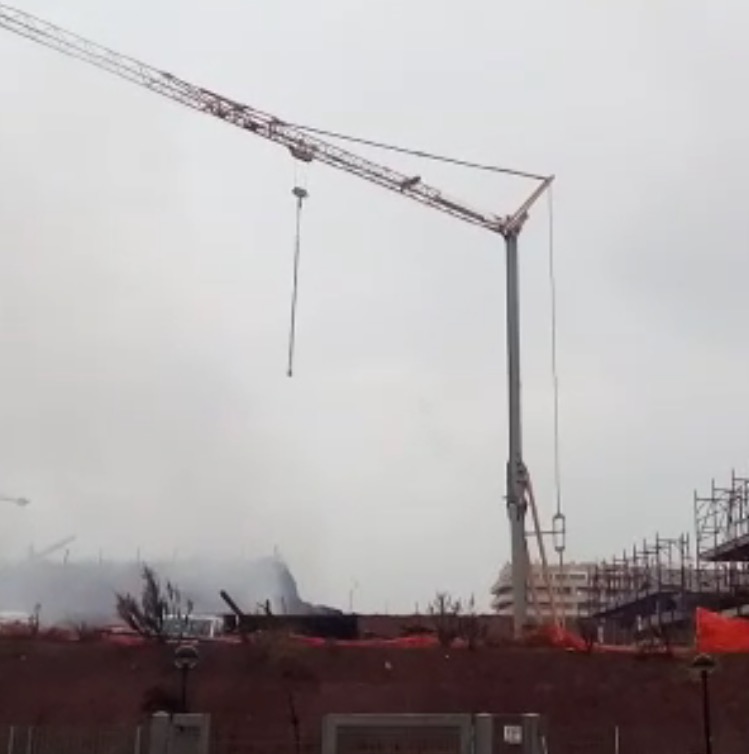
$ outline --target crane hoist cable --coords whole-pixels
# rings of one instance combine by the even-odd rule
[[[551,373],[553,397],[553,468],[555,512],[552,518],[551,537],[558,557],[559,581],[565,585],[566,518],[562,508],[561,455],[560,446],[560,398],[558,356],[557,293],[557,286],[555,266],[555,232],[553,194],[550,186],[547,196],[548,218],[548,269],[550,304]],[[560,603],[559,620],[563,628],[566,624],[565,601],[561,598]]]
[[[308,197],[308,190],[297,184],[291,191],[296,198],[296,213],[292,281],[290,324],[288,347],[288,359],[287,376],[292,378],[294,365],[296,330],[299,278],[299,268],[301,248],[301,224],[303,204]]]

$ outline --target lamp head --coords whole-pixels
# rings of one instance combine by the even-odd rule
[[[701,653],[694,658],[691,664],[692,669],[698,673],[703,674],[701,673],[709,674],[715,669],[716,665],[714,658],[707,654]]]
[[[191,644],[179,644],[174,651],[174,663],[176,668],[180,670],[192,670],[197,666],[199,659],[199,654],[197,648]]]

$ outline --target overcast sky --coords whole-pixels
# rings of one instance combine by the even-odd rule
[[[354,582],[356,609],[409,609],[442,588],[484,600],[510,548],[503,496],[506,443],[503,246],[499,238],[320,165],[298,170],[283,149],[0,31],[0,346],[0,491],[32,497],[31,508],[2,510],[0,544],[7,555],[75,532],[74,557],[101,550],[113,557],[193,552],[258,555],[281,548],[309,599],[345,604]],[[737,0],[524,1],[318,0],[314,3],[271,0],[17,0],[21,7],[92,39],[289,120],[557,176],[554,192],[560,364],[563,496],[569,527],[569,558],[605,557],[645,537],[692,532],[692,490],[749,468],[747,250],[749,10]],[[554,512],[547,205],[541,201],[521,237],[525,456],[545,515]],[[513,210],[532,187],[526,183],[365,152],[499,215]],[[311,192],[304,219],[297,375],[285,377],[296,179]]]

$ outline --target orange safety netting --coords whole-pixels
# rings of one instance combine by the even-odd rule
[[[347,640],[291,634],[288,639],[302,646],[313,648],[337,647],[356,648],[416,650],[437,648],[441,645],[438,637],[432,634],[415,635],[395,638],[368,638]],[[589,645],[577,634],[557,626],[543,626],[528,641],[529,646],[545,646],[574,652],[607,651],[615,651],[622,652],[633,651],[632,647],[620,647],[601,645]],[[106,642],[127,646],[147,645],[148,640],[129,632],[105,633],[102,637]],[[234,644],[241,642],[238,635],[216,637],[210,641],[214,643]],[[454,650],[468,647],[468,641],[457,639],[450,644]]]
[[[749,653],[749,621],[742,618],[732,618],[701,608],[696,609],[696,648],[698,652],[711,654],[724,653]]]
[[[727,617],[703,608],[697,608],[695,615],[695,648],[698,652],[711,654],[728,653],[749,653],[749,619]],[[578,633],[556,626],[547,625],[538,629],[523,642],[530,646],[543,646],[583,653],[596,652],[629,654],[640,651],[637,645],[608,645],[595,642],[586,642]],[[387,639],[376,638],[344,640],[298,635],[290,635],[289,639],[303,646],[318,648],[334,646],[356,648],[409,649],[430,649],[440,646],[439,638],[432,634]],[[112,644],[135,646],[147,644],[147,640],[126,629],[119,628],[115,630],[105,630],[99,635],[99,639]],[[80,641],[73,631],[54,629],[40,632],[37,638],[61,641]],[[0,628],[0,638],[9,638],[37,636],[26,627],[14,627]],[[235,644],[242,640],[237,634],[213,638],[216,643]],[[466,646],[468,642],[458,639],[451,644],[455,650]]]
[[[332,645],[340,647],[375,648],[410,649],[422,649],[433,648],[440,645],[438,639],[432,635],[417,635],[406,637],[387,639],[332,640],[324,638],[296,635],[291,638],[304,645],[311,647],[323,647]]]
[[[553,647],[574,651],[586,651],[587,647],[585,642],[580,636],[557,625],[548,625],[538,630],[538,638],[542,641],[539,643],[545,643]]]
[[[627,655],[634,655],[642,652],[644,648],[635,644],[607,644],[596,641],[587,641],[575,632],[557,626],[547,625],[537,632],[534,643],[565,650],[569,652],[588,653],[601,653]],[[654,648],[649,651],[655,654],[662,652],[675,653],[679,650],[668,650],[664,647]]]
[[[340,647],[370,648],[411,649],[426,649],[439,646],[439,640],[434,635],[420,635],[389,639],[371,639],[337,640],[321,637],[313,637],[291,634],[288,639],[306,647],[315,648],[321,648],[333,646]],[[125,646],[138,646],[147,644],[148,640],[131,632],[117,632],[119,633],[104,634],[101,638],[109,643]],[[233,644],[240,643],[241,639],[238,635],[218,636],[211,640],[212,643]]]

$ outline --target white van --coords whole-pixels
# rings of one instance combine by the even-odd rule
[[[187,616],[167,616],[165,623],[166,632],[168,636],[178,639],[214,639],[225,633],[224,626],[224,620],[221,616],[209,615],[191,615]]]
[[[22,626],[26,627],[31,625],[35,617],[31,613],[20,611],[0,611],[0,628],[5,627]]]

